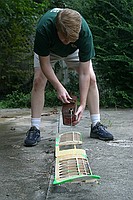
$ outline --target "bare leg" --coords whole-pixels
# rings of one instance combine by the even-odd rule
[[[42,72],[40,67],[36,67],[35,69],[34,67],[34,78],[32,91],[31,96],[31,127],[27,133],[26,135],[26,139],[24,141],[24,145],[27,146],[33,146],[37,145],[37,143],[41,140],[39,126],[40,128],[41,118],[41,113],[43,108],[44,102],[44,92],[47,81],[47,80],[43,73]]]
[[[90,115],[92,123],[91,128],[90,136],[91,138],[95,138],[100,139],[105,141],[109,140],[113,140],[113,135],[107,131],[105,126],[104,126],[100,123],[100,119],[99,102],[99,95],[98,88],[97,86],[95,73],[94,73],[92,65],[90,65],[91,75],[90,81],[90,85],[88,93],[87,103],[90,111]]]
[[[94,114],[98,114],[100,113],[99,108],[99,93],[96,81],[96,77],[91,63],[90,68],[91,72],[90,85],[88,93],[87,104],[91,115]]]
[[[44,101],[45,101],[44,98],[44,92],[47,81],[47,80],[43,73],[42,72],[40,67],[38,67],[33,70],[35,70],[34,73],[34,77],[33,86],[31,94],[31,114],[32,118],[39,118],[41,117],[42,109],[43,111]]]

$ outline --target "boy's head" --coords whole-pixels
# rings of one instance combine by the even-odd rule
[[[58,35],[61,41],[65,44],[67,44],[71,42],[75,42],[79,37],[79,33],[81,28],[81,16],[77,11],[70,9],[64,9],[60,11],[57,15],[56,23],[56,27],[57,29]]]

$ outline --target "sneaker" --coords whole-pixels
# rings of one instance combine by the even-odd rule
[[[99,122],[97,122],[97,123],[93,128],[91,124],[91,128],[90,137],[93,138],[98,139],[106,141],[113,140],[114,139],[112,134],[107,131],[106,128],[108,127],[106,127]]]
[[[24,140],[24,145],[27,146],[33,146],[37,145],[37,143],[41,140],[40,135],[40,130],[38,130],[34,125],[33,128],[32,126],[28,132],[27,131],[25,142]]]

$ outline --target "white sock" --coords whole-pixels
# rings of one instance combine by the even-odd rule
[[[90,116],[93,128],[95,126],[97,122],[100,122],[100,114],[94,114],[90,115]]]
[[[41,118],[31,118],[31,126],[33,127],[34,126],[38,129],[40,129]]]

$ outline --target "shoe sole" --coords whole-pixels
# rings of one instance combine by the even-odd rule
[[[41,140],[41,138],[38,138],[36,143],[30,144],[28,144],[24,143],[24,146],[29,147],[36,146]]]
[[[109,141],[114,139],[112,138],[103,138],[96,136],[90,136],[90,138],[97,139],[104,141]]]

